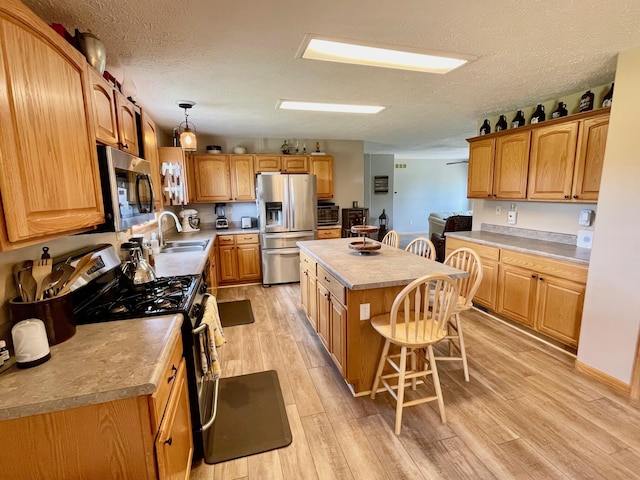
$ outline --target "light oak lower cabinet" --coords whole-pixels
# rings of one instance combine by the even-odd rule
[[[235,283],[260,280],[261,276],[261,260],[260,255],[259,234],[218,235],[216,239],[218,251],[218,264],[219,262],[218,277],[221,284],[231,284]]]
[[[342,227],[339,225],[334,227],[328,228],[318,228],[317,233],[317,240],[324,239],[341,238],[341,233]]]
[[[318,310],[317,325],[317,333],[330,354],[332,359],[343,376],[347,373],[345,372],[347,324],[346,295],[346,287],[339,282],[334,276],[325,270],[322,266],[317,265],[317,306]]]
[[[465,246],[474,250],[480,255],[483,266],[483,280],[475,297],[474,302],[555,339],[566,345],[577,347],[579,336],[588,268],[586,266],[474,243],[452,238],[447,238],[447,253],[456,248]]]
[[[190,413],[181,338],[178,334],[162,374],[158,388],[152,395],[132,397],[44,414],[3,421],[0,439],[2,478],[32,480],[62,480],[80,478],[104,479],[169,480],[189,479],[193,450]]]
[[[206,281],[207,285],[207,292],[217,297],[218,286],[219,282],[218,275],[218,268],[217,249],[214,244],[210,249],[209,258],[209,264]]]
[[[300,279],[301,303],[307,317],[316,332],[318,329],[318,308],[317,273],[317,267],[316,262],[303,252],[300,252]]]

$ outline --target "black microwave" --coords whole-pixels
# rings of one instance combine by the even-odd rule
[[[332,225],[339,224],[339,207],[331,203],[324,204],[318,204],[317,211],[318,226],[328,225]]]

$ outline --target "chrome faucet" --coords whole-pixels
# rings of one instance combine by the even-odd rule
[[[160,248],[165,248],[165,243],[162,230],[162,220],[165,215],[169,215],[171,217],[175,220],[176,227],[178,232],[183,231],[181,226],[180,221],[176,215],[172,211],[165,210],[159,214],[157,222],[158,222],[158,239]]]

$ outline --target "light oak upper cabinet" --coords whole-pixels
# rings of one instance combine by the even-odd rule
[[[162,187],[157,141],[157,129],[154,121],[149,116],[145,110],[141,111],[141,119],[143,139],[143,150],[144,158],[150,162],[151,172],[151,178],[153,186],[155,212],[160,212],[163,208]]]
[[[232,200],[239,201],[251,201],[255,200],[255,183],[254,160],[252,155],[232,155],[230,164],[231,176]]]
[[[0,250],[7,250],[61,236],[88,230],[104,222],[104,216],[94,132],[93,114],[86,59],[20,2],[9,0],[0,3],[0,189],[3,207],[0,213]]]
[[[470,140],[469,170],[468,179],[468,198],[497,199],[519,199],[526,198],[527,178],[527,173],[529,158],[529,145],[530,133],[526,131],[500,136],[496,138],[485,139],[481,138]]]
[[[271,172],[292,173],[310,173],[310,163],[309,156],[305,155],[265,155],[259,154],[255,156],[255,173]]]
[[[96,140],[107,145],[113,146],[136,156],[140,155],[140,147],[138,143],[138,135],[136,119],[137,107],[107,81],[92,67],[88,66],[89,76],[91,84],[94,116],[96,132]]]
[[[571,192],[574,168],[579,122],[575,121],[536,129],[532,131],[531,160],[529,174],[529,187],[528,198],[539,200],[567,200],[571,198]]]
[[[189,169],[190,183],[193,187],[191,195],[192,201],[198,202],[255,201],[255,183],[254,160],[252,155],[232,155],[202,154],[204,155],[192,155]]]
[[[529,162],[530,132],[519,132],[504,136],[496,139],[496,146],[493,197],[497,199],[524,199],[527,195],[527,174]]]
[[[604,114],[596,117],[584,120],[581,123],[578,139],[578,148],[575,171],[572,190],[572,198],[575,200],[588,201],[597,201],[598,197],[608,130],[609,120],[609,114]]]
[[[193,155],[190,159],[189,174],[190,184],[192,185],[191,200],[195,202],[209,202],[226,201],[231,200],[231,179],[229,162],[229,155],[223,155],[205,154],[203,155]]]
[[[282,168],[282,163],[281,156],[275,155],[255,155],[254,160],[256,173],[269,172],[280,172]]]
[[[595,202],[598,198],[609,120],[609,107],[595,111],[585,112],[511,130],[468,139],[470,146],[469,154],[468,197],[484,199],[521,199],[543,201]]]
[[[468,198],[475,198],[486,199],[493,197],[494,161],[495,155],[495,139],[469,139],[470,145],[468,173]]]
[[[118,142],[118,128],[116,116],[115,93],[112,85],[107,82],[95,69],[88,67],[88,71],[92,89],[96,134],[96,140],[104,144],[116,146]]]
[[[333,198],[334,193],[333,186],[334,188],[333,171],[334,167],[333,162],[333,157],[328,155],[310,156],[311,163],[310,168],[310,173],[316,175],[317,179],[317,199],[328,199]]]

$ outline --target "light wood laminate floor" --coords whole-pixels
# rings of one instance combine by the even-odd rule
[[[402,435],[394,436],[394,404],[388,392],[380,394],[374,399],[353,397],[305,317],[299,302],[299,284],[265,288],[257,285],[219,290],[218,301],[251,298],[256,323],[224,329],[227,340],[222,367],[224,377],[272,369],[278,372],[294,442],[285,448],[216,465],[194,464],[191,480],[234,479],[437,479],[640,479],[640,404],[573,369],[574,358],[474,310],[463,315],[471,380],[466,384],[459,362],[439,363],[448,424],[441,424],[435,405],[425,404],[404,409]]]

